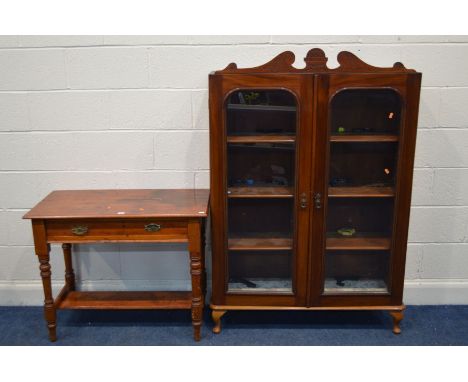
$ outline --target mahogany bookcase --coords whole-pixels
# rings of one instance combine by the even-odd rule
[[[229,310],[387,310],[393,318],[393,333],[399,333],[404,307],[402,302],[421,74],[398,63],[389,68],[379,68],[367,64],[351,53],[342,51],[338,56],[339,67],[331,69],[326,66],[327,58],[321,49],[313,49],[308,52],[303,70],[292,67],[295,58],[293,52],[283,52],[263,66],[241,69],[234,63],[209,75],[212,242],[212,312],[215,334],[221,331],[221,317]]]

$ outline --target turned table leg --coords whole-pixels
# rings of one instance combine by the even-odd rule
[[[192,299],[191,310],[192,324],[194,332],[194,339],[198,342],[201,338],[201,330],[204,299],[202,291],[202,278],[204,265],[202,262],[202,252],[201,225],[200,221],[193,221],[188,224],[189,247],[190,259],[190,269],[192,289]]]
[[[400,323],[404,317],[403,310],[398,310],[394,311],[391,311],[389,312],[392,318],[393,322],[393,333],[396,334],[400,334],[401,332]]]
[[[38,258],[40,264],[39,267],[42,280],[44,295],[44,314],[48,329],[50,341],[56,341],[56,310],[52,293],[51,278],[51,267],[49,262],[50,246],[47,242],[47,236],[44,221],[39,219],[33,219],[32,224],[35,252]]]
[[[212,318],[214,322],[214,326],[212,330],[214,332],[212,333],[219,334],[221,331],[221,320],[222,316],[226,313],[226,310],[213,310],[212,313]]]
[[[67,243],[63,243],[65,244],[62,244],[62,248],[64,257],[65,267],[65,282],[67,287],[69,291],[74,291],[75,289],[75,276],[72,264],[71,248],[71,244]]]
[[[49,333],[49,338],[52,342],[56,341],[56,310],[54,305],[54,301],[52,293],[51,280],[51,267],[49,261],[49,248],[46,254],[42,253],[37,254],[39,259],[40,265],[40,275],[41,275],[44,293],[44,314],[48,329]]]

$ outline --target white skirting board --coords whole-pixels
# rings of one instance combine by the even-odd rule
[[[455,304],[468,305],[468,280],[442,279],[423,279],[419,280],[407,280],[405,284],[404,303],[408,305],[434,305]],[[164,281],[142,280],[127,280],[123,281],[113,280],[101,280],[97,281],[86,281],[78,284],[81,290],[190,290],[190,282],[186,280],[168,280]],[[41,281],[0,281],[0,306],[13,306],[42,305],[43,301],[43,293]],[[53,282],[54,297],[63,285],[62,281]],[[207,298],[209,304],[210,292],[208,289]],[[210,280],[207,281],[208,285],[210,285]]]

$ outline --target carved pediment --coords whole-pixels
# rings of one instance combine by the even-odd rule
[[[314,48],[309,51],[304,59],[306,65],[303,69],[298,69],[293,66],[295,59],[294,53],[290,51],[286,51],[278,55],[270,61],[263,65],[250,68],[238,68],[236,63],[229,64],[225,69],[216,72],[217,74],[268,73],[309,73],[313,72],[344,73],[348,72],[359,73],[383,73],[416,72],[412,69],[406,69],[402,63],[397,62],[391,67],[377,67],[367,64],[351,52],[343,51],[338,54],[337,58],[339,65],[337,68],[329,69],[326,64],[328,60],[323,50],[318,48]]]
[[[295,56],[293,52],[289,51],[286,51],[281,53],[274,58],[270,61],[263,65],[257,67],[249,68],[238,68],[236,63],[231,63],[223,70],[215,72],[217,73],[254,73],[287,72],[296,72],[300,71],[292,66],[295,60]]]

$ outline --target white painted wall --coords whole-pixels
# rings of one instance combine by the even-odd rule
[[[318,46],[325,50],[331,67],[336,65],[336,53],[347,49],[373,65],[389,66],[397,61],[423,72],[423,82],[407,267],[406,303],[468,303],[468,69],[468,36],[0,36],[0,304],[42,304],[42,293],[37,263],[33,252],[30,222],[21,220],[23,214],[51,191],[57,189],[113,188],[204,188],[209,186],[207,76],[210,71],[223,68],[232,61],[242,67],[263,64],[285,49],[296,53],[298,67],[309,48]],[[184,245],[151,246],[94,245],[80,247],[75,266],[83,288],[122,288],[132,289],[165,288],[180,289],[189,287],[188,263]],[[63,264],[60,247],[52,247],[53,278],[58,286],[63,280]]]

